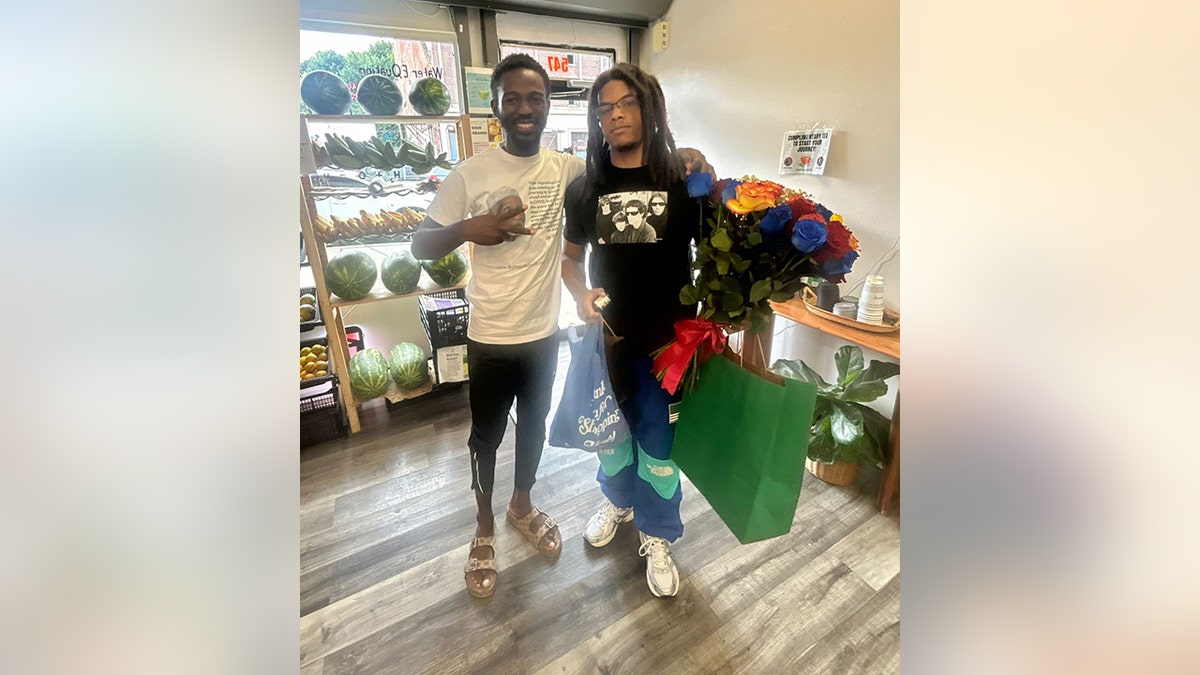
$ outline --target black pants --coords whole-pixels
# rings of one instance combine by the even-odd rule
[[[517,405],[515,452],[515,488],[528,492],[535,482],[545,440],[547,419],[557,364],[558,340],[555,334],[546,338],[529,343],[510,345],[486,344],[468,340],[467,358],[470,381],[469,389],[472,423],[469,445],[472,471],[472,489],[478,492],[490,492],[493,488],[497,449],[501,442],[507,425],[508,414],[515,398]]]

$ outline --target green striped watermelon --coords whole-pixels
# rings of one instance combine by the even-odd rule
[[[409,100],[413,108],[419,115],[432,116],[440,116],[445,114],[451,106],[451,99],[449,91],[444,83],[435,77],[427,77],[419,80],[414,84],[409,94]]]
[[[330,292],[346,300],[358,300],[369,294],[376,281],[378,274],[376,264],[368,253],[361,251],[344,251],[328,262],[325,268],[325,281]]]
[[[395,115],[399,112],[403,104],[403,95],[392,79],[381,74],[369,74],[362,78],[357,87],[356,97],[360,104],[367,113],[380,116]]]
[[[347,85],[339,76],[331,72],[323,70],[318,70],[307,73],[303,78],[301,84],[301,97],[303,102],[317,114],[328,115],[339,115],[344,114],[349,110],[351,103],[351,94]]]
[[[401,342],[394,347],[391,353],[391,375],[396,384],[402,388],[411,389],[421,386],[428,380],[428,369],[426,356],[423,350],[416,344],[409,342]]]
[[[449,287],[461,283],[468,271],[468,258],[460,249],[455,249],[441,259],[430,261],[422,261],[421,265],[436,284],[442,287]]]
[[[385,287],[394,294],[400,295],[410,293],[416,290],[420,279],[421,267],[419,263],[408,250],[402,250],[388,255],[380,266],[380,277]]]
[[[354,397],[361,402],[381,396],[387,392],[389,371],[387,360],[381,352],[375,349],[365,349],[357,353],[351,359],[349,365],[349,380]]]

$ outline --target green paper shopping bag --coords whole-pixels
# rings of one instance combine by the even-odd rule
[[[743,545],[788,533],[790,529],[799,497],[816,397],[816,386],[737,364],[737,355],[728,352],[710,358],[701,366],[697,389],[685,393],[680,404],[671,457]]]

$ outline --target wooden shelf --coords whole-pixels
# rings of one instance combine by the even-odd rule
[[[770,305],[776,314],[834,336],[838,337],[896,359],[900,359],[900,330],[890,333],[878,333],[852,328],[821,317],[808,310],[801,299],[793,298],[781,303],[771,302]]]
[[[310,122],[329,123],[335,124],[364,122],[404,124],[421,123],[445,123],[454,124],[458,123],[463,115],[430,116],[404,116],[400,115],[392,116],[360,115],[314,115],[303,115],[304,119]]]

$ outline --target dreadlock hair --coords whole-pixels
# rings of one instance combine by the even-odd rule
[[[667,122],[665,98],[657,79],[631,63],[620,63],[596,77],[589,95],[589,109],[594,110],[599,103],[600,92],[608,82],[617,80],[626,84],[638,98],[642,123],[643,155],[645,163],[648,167],[651,180],[659,189],[666,189],[672,184],[682,180],[685,174],[683,163],[677,158],[675,142]],[[604,136],[599,119],[593,114],[588,114],[589,129],[587,159],[587,169],[590,186],[607,183],[611,157],[609,146]]]
[[[513,53],[501,60],[493,70],[490,81],[490,88],[493,100],[497,100],[502,76],[506,73],[514,70],[525,69],[533,70],[541,76],[544,82],[547,98],[551,93],[551,83],[547,71],[537,61],[527,54],[523,53]]]

